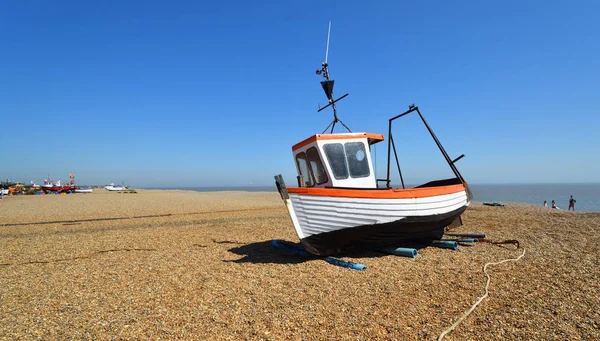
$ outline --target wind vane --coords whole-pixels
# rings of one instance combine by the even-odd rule
[[[322,68],[315,71],[318,76],[322,74],[325,80],[320,82],[325,93],[328,99],[329,103],[323,107],[320,107],[318,111],[319,112],[330,106],[332,107],[334,116],[333,120],[327,127],[323,132],[324,134],[330,126],[332,134],[336,123],[338,122],[351,133],[351,130],[338,118],[335,103],[344,98],[348,95],[348,93],[334,100],[333,90],[334,86],[334,80],[330,80],[329,76],[328,65],[328,53],[330,37],[331,22],[330,20],[329,25],[327,42],[325,62],[322,63]]]

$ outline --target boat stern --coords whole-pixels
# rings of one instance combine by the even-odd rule
[[[290,198],[286,185],[281,174],[279,174],[274,177],[276,186],[279,193],[287,209],[293,224],[296,232],[300,240],[304,240],[305,236],[299,223],[296,213],[292,204]]]

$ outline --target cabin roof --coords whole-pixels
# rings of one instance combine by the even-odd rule
[[[344,139],[363,138],[367,138],[369,145],[374,144],[380,142],[384,140],[384,136],[382,134],[378,134],[362,132],[363,133],[347,133],[325,134],[317,134],[310,137],[296,144],[292,147],[292,151],[295,151],[309,144],[318,140],[335,140]]]

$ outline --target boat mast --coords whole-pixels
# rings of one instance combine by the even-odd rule
[[[333,133],[334,128],[336,123],[338,122],[351,133],[351,130],[338,118],[335,103],[348,95],[348,93],[335,100],[333,94],[334,80],[331,80],[329,76],[328,65],[328,51],[329,47],[330,35],[331,22],[330,20],[329,25],[325,60],[322,64],[322,68],[316,71],[317,76],[322,74],[326,81],[321,81],[322,87],[327,97],[329,102],[325,107],[319,108],[318,112],[319,112],[330,106],[332,107],[334,116],[333,120],[327,127],[323,132],[324,133],[331,127],[330,133]]]

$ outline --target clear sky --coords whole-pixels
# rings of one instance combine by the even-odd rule
[[[67,181],[69,172],[75,172],[77,182],[89,184],[122,183],[138,186],[218,186],[271,185],[275,174],[282,173],[289,184],[296,183],[291,146],[309,136],[323,131],[332,119],[331,111],[315,111],[327,102],[315,71],[324,59],[328,21],[332,21],[329,62],[336,95],[351,94],[337,105],[340,117],[352,130],[387,134],[387,120],[416,103],[452,157],[467,154],[457,165],[471,183],[558,182],[600,182],[600,19],[600,1],[584,1],[314,1],[222,1],[216,2],[182,1],[3,1],[0,7],[0,178],[42,182],[46,176]],[[423,128],[411,117],[394,130],[407,183],[426,182],[447,171]],[[377,146],[377,176],[385,177],[385,144]]]

